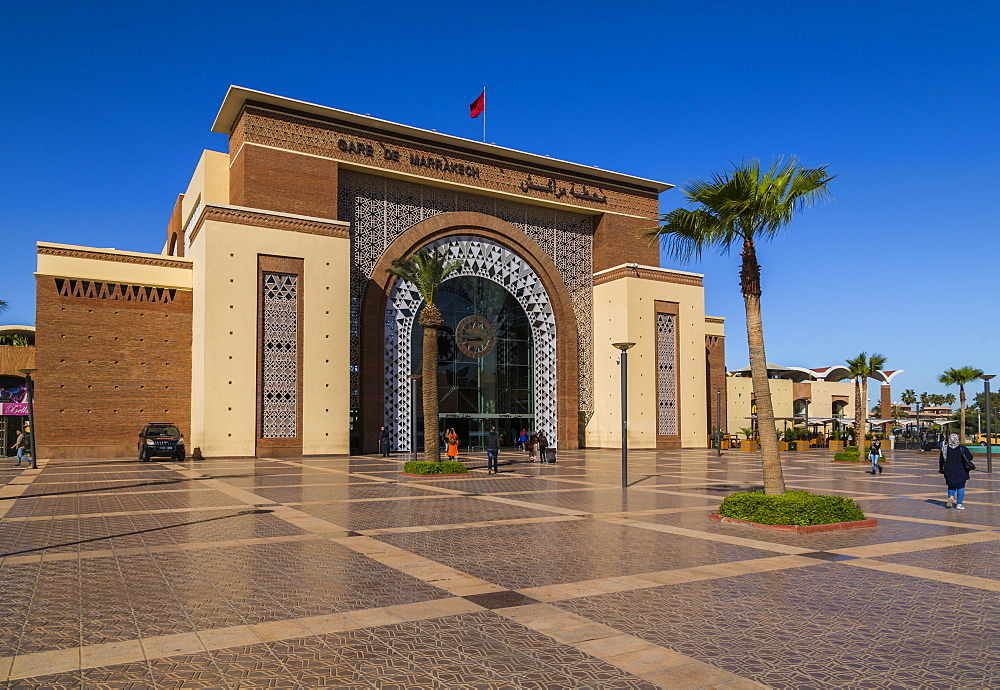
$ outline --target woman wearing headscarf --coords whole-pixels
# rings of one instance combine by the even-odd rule
[[[960,510],[965,510],[963,503],[966,483],[970,477],[969,471],[975,469],[972,459],[972,453],[964,446],[960,445],[958,434],[951,433],[947,445],[942,448],[939,461],[939,472],[944,474],[946,480],[948,495],[946,507],[950,509],[953,505]]]

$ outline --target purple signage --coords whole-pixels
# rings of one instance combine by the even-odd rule
[[[24,402],[19,402],[17,403],[0,403],[0,414],[5,415],[29,415],[28,407],[28,403]]]

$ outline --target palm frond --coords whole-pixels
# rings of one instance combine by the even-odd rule
[[[433,304],[436,293],[441,284],[452,274],[461,268],[462,264],[459,260],[448,262],[443,252],[425,247],[410,257],[395,260],[387,271],[413,284],[416,288],[426,303]]]

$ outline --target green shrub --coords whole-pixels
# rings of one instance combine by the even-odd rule
[[[749,492],[732,494],[724,499],[717,512],[720,516],[729,517],[761,524],[776,525],[794,525],[803,526],[855,521],[867,519],[856,502],[846,497],[815,494],[803,491],[790,491],[780,495],[766,495],[762,492]]]
[[[424,475],[451,474],[459,474],[468,473],[468,470],[462,463],[454,461],[443,461],[439,462],[425,461],[410,461],[405,463],[403,472],[411,474]]]
[[[845,451],[835,453],[834,458],[835,461],[850,462],[858,462],[867,461],[862,459],[856,451],[854,452]]]

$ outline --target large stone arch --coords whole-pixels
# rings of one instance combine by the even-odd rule
[[[539,278],[550,301],[558,337],[556,345],[557,369],[556,392],[557,439],[560,447],[571,450],[578,447],[578,409],[579,405],[578,378],[577,324],[568,290],[554,263],[536,242],[515,226],[496,217],[474,212],[452,212],[437,215],[415,224],[389,245],[376,264],[365,289],[361,307],[360,409],[363,452],[376,452],[378,431],[384,419],[385,329],[386,309],[394,280],[386,269],[397,259],[410,255],[425,246],[452,236],[481,237],[507,248],[519,256]]]

